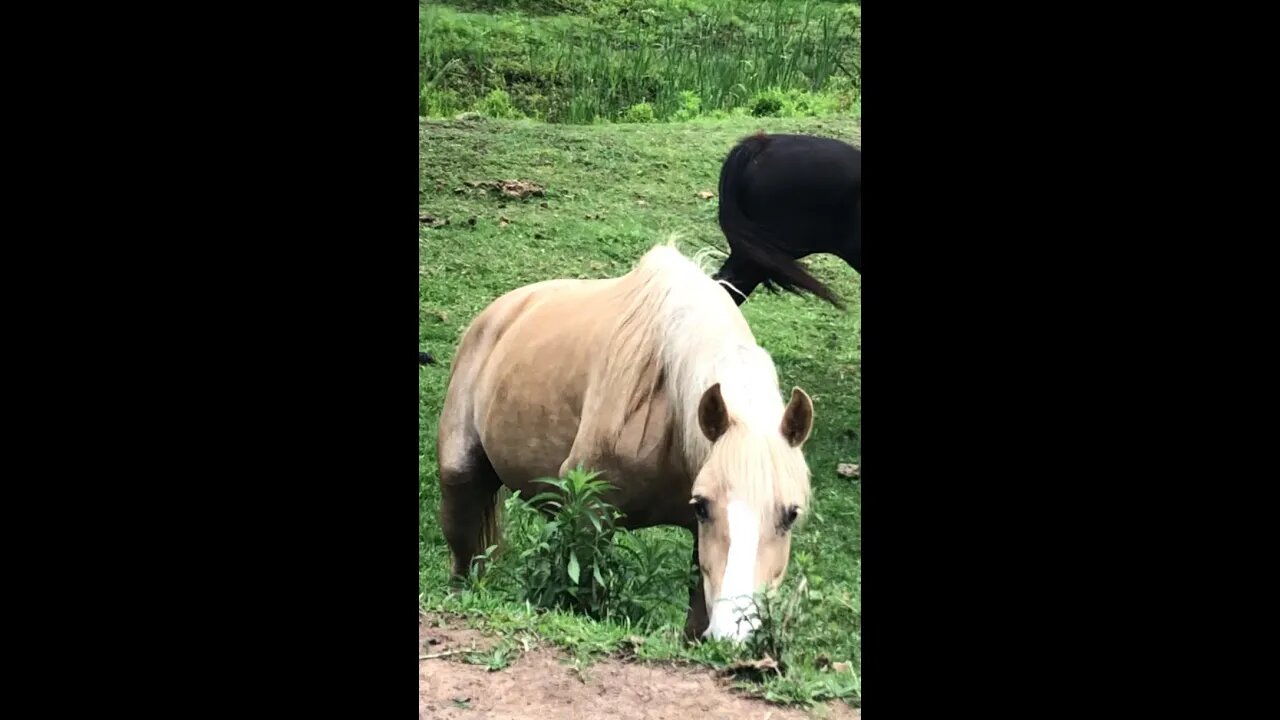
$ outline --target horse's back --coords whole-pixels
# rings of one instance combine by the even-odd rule
[[[748,200],[754,204],[763,203],[763,208],[784,207],[776,200],[785,199],[785,207],[798,209],[846,205],[854,193],[860,193],[861,175],[860,151],[847,143],[831,138],[796,135],[771,135],[768,142],[747,167],[746,180],[743,184]]]

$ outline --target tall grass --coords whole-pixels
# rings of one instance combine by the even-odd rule
[[[860,8],[806,0],[768,0],[760,2],[709,0],[695,5],[675,0],[654,0],[645,8],[604,4],[591,14],[535,17],[462,13],[432,5],[420,14],[420,114],[446,115],[469,107],[494,88],[507,89],[520,112],[552,122],[580,123],[621,119],[633,105],[648,103],[659,121],[689,114],[688,95],[697,97],[699,113],[744,109],[763,92],[841,92],[849,106],[860,84]]]

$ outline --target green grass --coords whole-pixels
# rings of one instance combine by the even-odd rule
[[[530,117],[552,122],[587,123],[602,121],[637,122],[735,114],[777,117],[860,113],[860,4],[811,0],[588,0],[502,2],[456,0],[450,3],[420,2],[419,116],[448,117],[470,109],[494,117]]]
[[[594,655],[625,650],[642,659],[679,659],[723,666],[737,655],[718,643],[686,648],[680,638],[687,589],[674,586],[654,625],[643,630],[624,621],[598,621],[564,611],[542,612],[499,591],[482,589],[453,596],[447,592],[448,552],[438,524],[439,495],[434,441],[450,365],[465,325],[497,296],[519,286],[554,277],[607,277],[625,273],[650,246],[677,232],[686,253],[705,246],[727,250],[716,222],[716,201],[698,198],[698,191],[715,190],[721,160],[736,140],[761,128],[771,132],[803,131],[859,142],[859,127],[853,118],[760,120],[750,118],[668,124],[551,125],[525,120],[420,121],[420,211],[449,221],[438,227],[420,226],[420,347],[433,353],[441,364],[420,369],[420,589],[424,608],[460,613],[507,638],[530,632],[567,649],[585,663]],[[811,592],[788,631],[789,660],[786,674],[750,688],[780,702],[808,702],[826,697],[860,699],[860,483],[835,474],[838,462],[860,462],[860,328],[859,277],[838,259],[822,256],[810,260],[815,273],[850,302],[847,315],[813,298],[757,292],[742,308],[758,340],[774,357],[784,394],[797,384],[809,392],[815,404],[816,424],[805,451],[813,474],[814,511],[795,535],[789,585],[803,575]],[[467,186],[467,181],[528,180],[545,187],[545,196],[514,200]],[[641,536],[678,544],[686,558],[693,541],[684,530],[660,528],[641,531]],[[827,663],[851,662],[853,674],[832,673]]]

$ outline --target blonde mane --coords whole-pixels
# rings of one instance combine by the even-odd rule
[[[625,301],[605,352],[601,380],[613,420],[625,418],[661,389],[668,393],[677,442],[692,478],[709,462],[715,463],[716,475],[752,505],[764,511],[770,498],[780,504],[808,505],[809,472],[801,454],[787,444],[779,431],[785,405],[780,392],[776,370],[770,355],[759,347],[737,304],[705,270],[669,243],[650,249],[629,273],[617,280]],[[718,382],[732,423],[717,444],[715,453],[697,422],[698,405],[704,392]]]

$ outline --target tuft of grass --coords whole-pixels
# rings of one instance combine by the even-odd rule
[[[739,652],[741,657],[773,660],[777,667],[776,672],[757,675],[754,682],[739,681],[736,686],[740,689],[779,703],[809,705],[825,700],[846,698],[860,703],[860,667],[855,667],[852,657],[834,660],[824,652],[813,653],[817,645],[812,642],[814,620],[818,617],[814,603],[823,599],[822,594],[811,590],[808,577],[802,571],[789,583],[755,597],[758,626]],[[849,627],[856,634],[860,625],[860,613],[851,603],[847,608],[859,616]]]
[[[464,654],[464,660],[468,663],[483,666],[490,672],[500,671],[508,667],[518,655],[517,646],[505,640],[488,652],[474,652]]]

